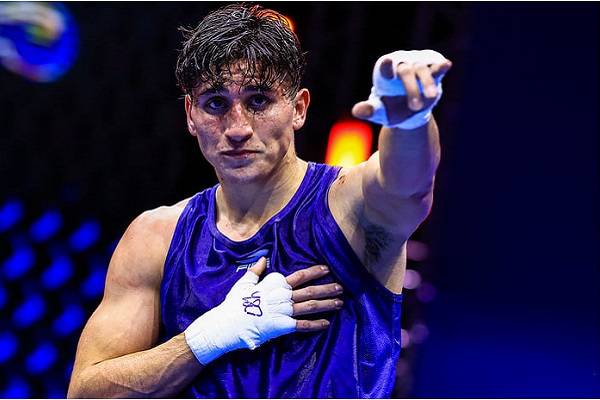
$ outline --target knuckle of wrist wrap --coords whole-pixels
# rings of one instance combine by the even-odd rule
[[[429,68],[426,63],[418,61],[420,62],[414,62],[414,69],[419,72],[424,73],[425,73],[429,72]]]
[[[406,77],[411,75],[414,74],[415,70],[415,66],[410,64],[406,62],[401,62],[397,67],[397,73],[402,77]]]
[[[269,304],[275,305],[284,302],[291,302],[291,290],[281,287],[273,290],[267,294],[267,297]]]
[[[266,276],[270,278],[269,279],[274,281],[280,283],[283,281],[285,281],[285,278],[281,273],[277,272],[271,272]],[[265,278],[266,280],[266,277]]]

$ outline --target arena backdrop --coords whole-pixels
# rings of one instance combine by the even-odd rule
[[[455,63],[444,81],[444,95],[435,113],[440,128],[443,151],[437,178],[434,211],[411,239],[402,329],[403,346],[394,395],[398,397],[600,397],[598,230],[598,5],[593,3],[351,3],[263,3],[290,17],[309,57],[304,85],[313,93],[307,124],[297,135],[297,150],[303,159],[324,162],[329,132],[334,123],[348,119],[352,104],[368,96],[372,66],[379,56],[397,49],[436,49]],[[130,221],[142,211],[178,201],[217,182],[211,168],[202,157],[193,138],[187,134],[181,92],[176,88],[173,70],[181,36],[176,27],[191,24],[222,3],[0,3],[0,397],[64,397],[81,328],[101,298],[108,261],[116,243]]]

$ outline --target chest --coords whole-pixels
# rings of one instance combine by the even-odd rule
[[[198,231],[188,242],[187,246],[180,249],[181,255],[179,265],[174,265],[169,291],[165,300],[172,303],[171,307],[177,308],[179,313],[186,314],[186,319],[192,319],[220,304],[236,281],[263,256],[267,259],[267,268],[264,274],[278,272],[286,276],[298,270],[320,264],[327,264],[326,259],[312,231],[313,223],[311,214],[299,212],[279,220],[275,220],[262,227],[256,235],[249,240],[235,242],[206,225],[197,227]],[[310,285],[333,282],[332,278],[326,276],[316,281],[312,281]]]

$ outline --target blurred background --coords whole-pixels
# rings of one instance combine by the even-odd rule
[[[444,95],[435,112],[444,152],[436,181],[435,204],[432,213],[410,241],[402,326],[403,348],[393,397],[600,397],[600,283],[598,241],[598,3],[301,3],[261,3],[288,15],[309,57],[304,85],[313,92],[307,125],[297,134],[298,154],[309,161],[352,164],[376,150],[377,127],[350,119],[351,106],[369,95],[372,66],[379,56],[398,49],[434,48],[453,61],[454,67],[444,80]],[[101,299],[107,265],[114,247],[130,221],[142,211],[175,202],[216,183],[215,176],[186,129],[182,97],[175,84],[173,70],[181,37],[176,27],[193,25],[218,3],[0,3],[0,397],[64,397],[81,328]]]

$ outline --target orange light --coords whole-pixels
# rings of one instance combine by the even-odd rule
[[[350,120],[336,122],[332,127],[330,132],[326,155],[326,163],[330,165],[334,165],[347,167],[356,165],[368,159],[371,153],[372,143],[372,131],[370,126],[365,122]]]
[[[283,16],[287,24],[291,30],[295,33],[295,25],[293,21],[290,17],[283,15],[285,16]]]

